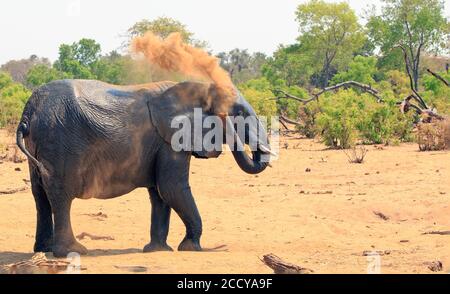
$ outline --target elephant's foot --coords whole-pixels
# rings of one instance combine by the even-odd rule
[[[45,241],[35,242],[33,250],[35,251],[33,252],[52,252],[52,240],[47,240]]]
[[[202,251],[202,249],[199,242],[191,239],[186,239],[186,237],[179,245],[178,247],[178,251]]]
[[[173,251],[173,249],[168,245],[166,243],[150,242],[150,243],[144,246],[143,251],[145,253],[149,252],[164,251]]]
[[[68,253],[75,252],[81,255],[85,255],[89,252],[88,251],[85,246],[74,240],[74,241],[69,244],[58,244],[56,243],[53,247],[53,255],[56,257],[67,257]]]

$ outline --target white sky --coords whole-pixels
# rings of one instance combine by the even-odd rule
[[[294,14],[297,6],[305,0],[129,0],[42,0],[36,1],[28,0],[2,0],[0,4],[0,65],[11,59],[26,58],[33,54],[55,60],[58,54],[58,48],[61,43],[72,43],[82,38],[92,38],[101,44],[103,54],[118,48],[124,39],[120,36],[137,21],[144,19],[153,19],[159,16],[166,16],[174,18],[187,25],[188,29],[195,33],[195,38],[207,41],[214,53],[230,50],[234,48],[247,48],[251,52],[260,51],[270,55],[281,43],[286,44],[293,43],[298,34],[298,28]],[[371,4],[380,5],[380,0],[346,0],[360,17]],[[446,15],[449,15],[450,5],[447,0]]]

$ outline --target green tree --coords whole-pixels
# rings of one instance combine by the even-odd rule
[[[127,32],[127,40],[124,46],[127,47],[132,39],[138,36],[143,36],[146,32],[150,31],[156,35],[160,36],[161,38],[165,38],[172,33],[177,32],[181,34],[183,41],[194,46],[203,48],[207,48],[207,43],[194,38],[194,33],[193,33],[187,29],[186,25],[175,19],[167,17],[158,17],[157,19],[151,20],[144,19],[134,24]]]
[[[263,76],[265,77],[274,85],[280,86],[285,85],[289,87],[294,85],[306,87],[309,83],[309,79],[313,73],[313,65],[310,57],[302,52],[298,44],[286,46],[281,45],[278,50],[274,53],[273,57],[268,58],[267,62],[262,67]]]
[[[92,64],[92,72],[96,77],[96,79],[106,82],[114,84],[122,84],[126,83],[125,78],[125,73],[127,61],[127,57],[120,55],[117,51],[113,51],[108,54],[99,58],[96,62]]]
[[[24,84],[26,83],[26,77],[29,70],[36,65],[44,65],[51,66],[50,61],[46,58],[40,58],[36,55],[32,55],[26,59],[15,60],[11,60],[1,66],[0,70],[9,73],[14,81]]]
[[[89,67],[100,59],[101,55],[101,46],[95,40],[83,38],[79,41],[72,44],[72,51],[74,59],[78,61],[81,65]]]
[[[346,81],[354,81],[362,83],[371,85],[375,83],[374,77],[377,72],[377,66],[376,68],[377,60],[375,57],[366,57],[358,55],[353,60],[348,66],[348,68],[346,71],[340,72],[333,77],[332,81],[334,84]]]
[[[265,54],[258,52],[252,54],[248,53],[247,49],[242,50],[237,48],[228,52],[220,52],[217,56],[220,60],[221,67],[228,71],[229,74],[235,84],[239,84],[247,81],[253,79],[259,78],[261,75],[261,68],[266,61],[267,58]]]
[[[81,39],[81,40],[72,44],[73,45],[62,44],[59,49],[59,57],[53,66],[59,71],[64,72],[71,78],[88,79],[92,79],[96,77],[92,72],[95,65],[99,60],[101,56],[101,47],[95,40],[89,39]]]
[[[29,70],[26,79],[26,84],[29,88],[34,89],[42,85],[55,80],[64,79],[69,77],[69,75],[54,68],[44,64],[36,65]]]
[[[304,4],[299,5],[296,12],[296,18],[299,24],[300,35],[298,39],[300,46],[300,50],[311,57],[313,61],[312,64],[316,65],[320,71],[319,86],[324,87],[328,85],[329,81],[332,77],[333,69],[338,70],[343,66],[350,62],[355,52],[358,52],[365,45],[365,36],[355,13],[346,2],[334,3],[328,3],[322,0],[312,0]]]
[[[438,0],[383,0],[384,4],[381,15],[371,14],[367,25],[371,41],[379,48],[389,63],[397,62],[403,53],[399,49],[393,51],[393,48],[399,47],[403,50],[407,57],[406,66],[412,77],[414,90],[418,90],[419,84],[421,55],[425,51],[438,51],[443,47],[444,41],[448,35],[448,24],[444,14],[444,1]]]

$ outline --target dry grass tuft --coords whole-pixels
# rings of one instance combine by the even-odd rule
[[[348,151],[344,150],[344,152],[348,158],[349,162],[352,163],[359,163],[359,164],[363,163],[366,155],[367,155],[368,149],[367,150],[364,146],[361,146],[357,147],[353,147]]]
[[[434,121],[430,123],[423,123],[418,125],[417,141],[418,141],[420,151],[432,151],[450,149],[450,119],[446,117],[446,119],[438,121]]]

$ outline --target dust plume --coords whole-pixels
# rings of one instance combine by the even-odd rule
[[[184,43],[180,33],[171,33],[165,40],[148,31],[144,36],[135,38],[132,42],[131,48],[134,53],[142,53],[149,62],[167,71],[179,73],[195,78],[211,82],[215,85],[214,91],[210,91],[208,99],[212,99],[214,106],[216,112],[227,112],[230,105],[234,102],[236,95],[233,84],[229,75],[225,70],[220,67],[218,58],[212,56],[203,50]]]

